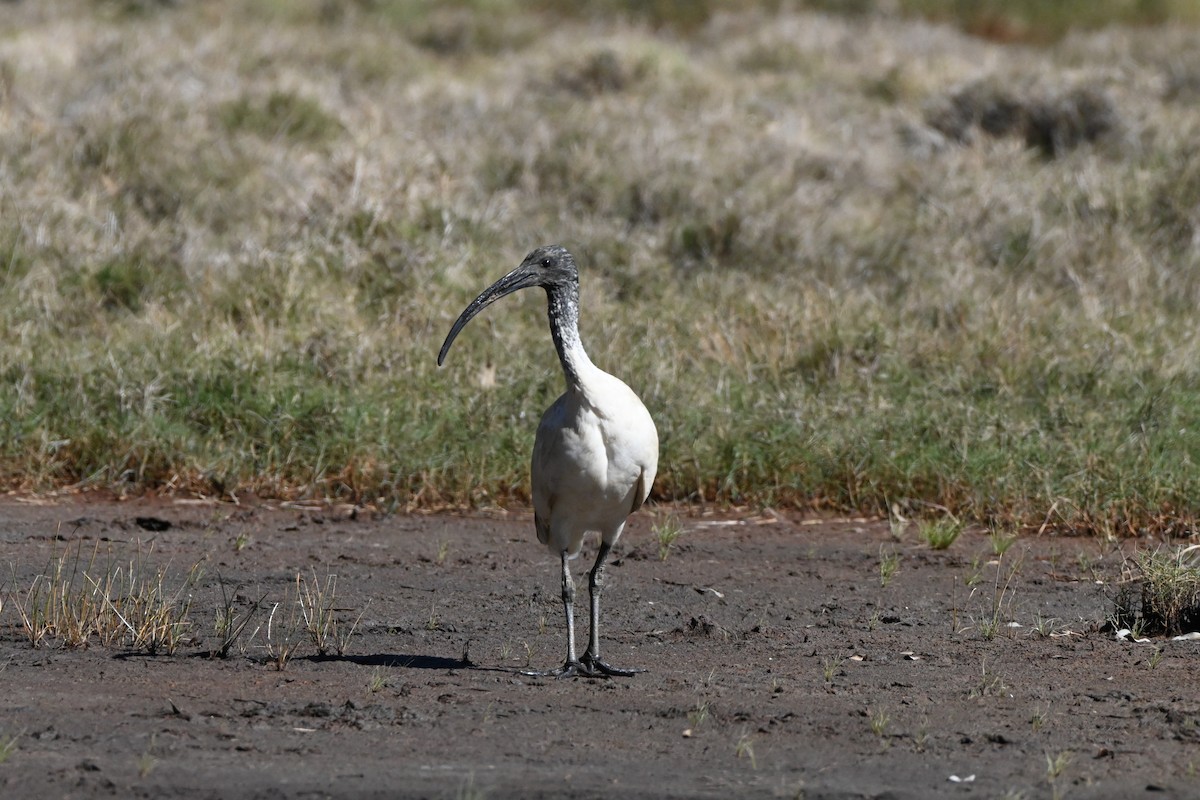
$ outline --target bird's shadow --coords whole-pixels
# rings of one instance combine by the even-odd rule
[[[312,655],[303,657],[313,663],[343,662],[366,666],[429,670],[507,671],[496,667],[483,666],[475,663],[468,658],[459,658],[414,654],[398,654],[380,653],[368,655]]]
[[[328,653],[296,656],[293,660],[315,663],[350,663],[362,666],[423,670],[461,670],[521,673],[519,670],[477,664],[466,654],[458,658],[418,654],[380,653],[367,655],[335,654]],[[167,654],[160,653],[148,653],[144,651],[127,651],[114,654],[113,658],[118,660],[162,658]],[[187,654],[187,658],[216,659],[222,658],[212,651],[201,651]],[[269,658],[251,658],[266,664]]]

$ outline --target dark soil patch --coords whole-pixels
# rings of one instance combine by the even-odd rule
[[[1125,556],[1088,539],[1022,537],[994,564],[987,537],[967,532],[946,552],[890,538],[887,525],[874,521],[692,516],[664,562],[645,514],[633,521],[612,564],[606,602],[605,656],[615,664],[649,670],[628,680],[523,678],[516,669],[556,665],[565,653],[555,561],[536,544],[528,515],[350,518],[349,510],[74,502],[0,505],[5,607],[0,613],[0,744],[15,735],[15,748],[0,765],[0,794],[6,797],[801,797],[810,798],[1051,797],[1200,797],[1200,642],[1127,643],[1100,629],[1113,604]],[[205,570],[192,595],[193,635],[173,657],[105,649],[32,648],[23,637],[15,599],[52,557],[83,539],[84,547],[185,573],[199,561]],[[317,576],[337,575],[339,614],[363,617],[345,655],[319,657],[307,643],[281,672],[270,666],[255,622],[227,659],[209,658],[222,580],[248,598],[277,602],[314,568]],[[886,587],[879,580],[880,551],[900,554],[899,569]],[[1047,766],[1056,760],[1064,767],[1052,781]]]

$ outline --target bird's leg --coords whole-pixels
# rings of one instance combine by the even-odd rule
[[[561,555],[562,579],[562,597],[566,619],[568,652],[565,666],[572,667],[578,663],[575,641],[574,609],[575,585],[569,566],[568,552],[564,549]]]
[[[589,574],[590,620],[589,644],[586,652],[592,659],[599,660],[600,653],[599,622],[600,611],[599,607],[601,594],[604,586],[604,563],[611,548],[607,542],[601,541],[596,560]]]
[[[599,621],[600,617],[600,598],[604,585],[604,567],[612,545],[602,540],[595,563],[589,575],[590,611],[590,631],[588,648],[580,663],[580,668],[583,674],[593,676],[630,676],[646,670],[640,669],[622,669],[614,667],[600,659]]]
[[[561,554],[562,578],[562,599],[566,618],[568,650],[567,658],[562,667],[548,670],[523,670],[522,674],[537,677],[554,677],[561,678],[572,677],[580,673],[580,662],[576,654],[574,616],[575,583],[570,572],[568,550],[563,550]]]

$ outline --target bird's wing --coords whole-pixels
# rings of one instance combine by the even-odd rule
[[[560,473],[554,466],[556,453],[560,447],[564,397],[560,397],[543,415],[536,434],[531,466],[531,491],[535,514],[535,528],[540,542],[544,544],[549,542],[552,512],[558,498]]]
[[[633,502],[630,511],[631,514],[639,509],[647,498],[649,493],[649,487],[645,485],[646,477],[646,472],[643,468],[639,474],[634,494]]]
[[[545,544],[549,541],[550,529],[548,520],[543,518],[536,510],[534,516],[535,528],[539,542]],[[551,498],[551,506],[553,503],[553,498]]]

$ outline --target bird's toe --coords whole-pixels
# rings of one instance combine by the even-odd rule
[[[520,670],[519,674],[530,677],[552,677],[558,679],[564,679],[588,674],[579,661],[566,661],[562,666],[555,668],[544,670]]]
[[[580,673],[589,677],[629,677],[647,671],[640,668],[617,668],[600,659],[589,654],[585,654],[580,663]]]

